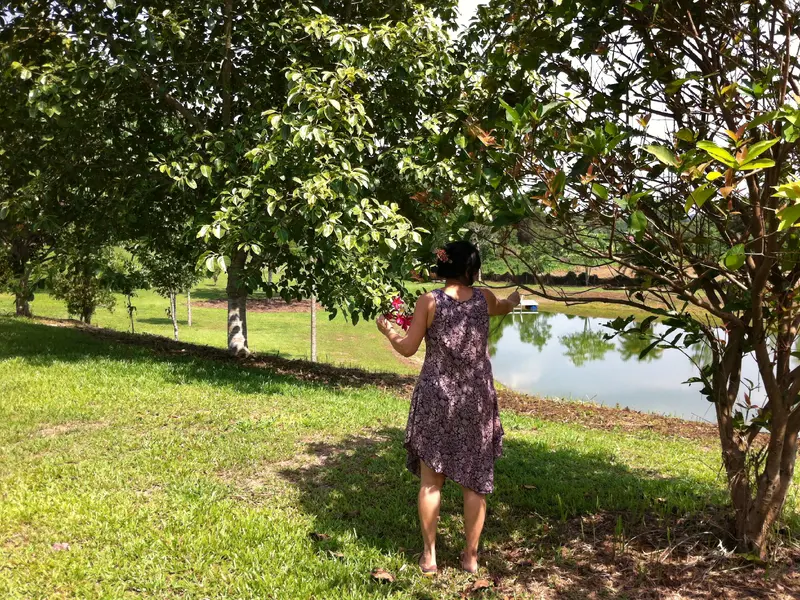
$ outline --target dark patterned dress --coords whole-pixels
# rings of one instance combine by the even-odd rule
[[[488,349],[489,318],[487,302],[483,294],[475,288],[469,300],[459,302],[438,289],[433,291],[436,305],[434,319],[426,334],[426,353],[423,367],[412,397],[404,444],[408,452],[407,467],[414,475],[420,476],[420,459],[432,469],[461,485],[482,494],[491,493],[493,489],[494,461],[501,455],[503,434]]]

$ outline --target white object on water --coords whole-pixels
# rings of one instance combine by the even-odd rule
[[[538,302],[531,298],[522,298],[519,305],[514,308],[514,312],[522,313],[523,312],[538,312]]]

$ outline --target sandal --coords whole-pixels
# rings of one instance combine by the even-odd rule
[[[425,567],[420,563],[418,563],[420,569],[423,576],[430,577],[437,575],[438,569],[436,565]]]

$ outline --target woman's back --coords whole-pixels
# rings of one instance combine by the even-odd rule
[[[493,491],[493,462],[501,453],[503,431],[501,426],[488,353],[489,314],[486,299],[481,291],[473,289],[472,298],[459,302],[440,289],[433,292],[436,306],[433,320],[427,331],[425,361],[412,398],[405,444],[409,452],[408,468],[418,474],[420,460],[437,472],[468,488],[483,494]]]

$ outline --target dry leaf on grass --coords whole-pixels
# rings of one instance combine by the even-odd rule
[[[323,533],[313,532],[309,534],[311,538],[316,541],[321,541],[325,540],[330,539],[330,536]]]
[[[391,573],[382,568],[374,568],[371,573],[371,577],[375,580],[382,582],[395,582],[395,577]]]
[[[65,551],[70,549],[70,544],[68,543],[53,543],[51,547],[55,551]]]
[[[471,590],[474,592],[480,591],[492,587],[492,582],[486,579],[477,579],[473,584]]]

